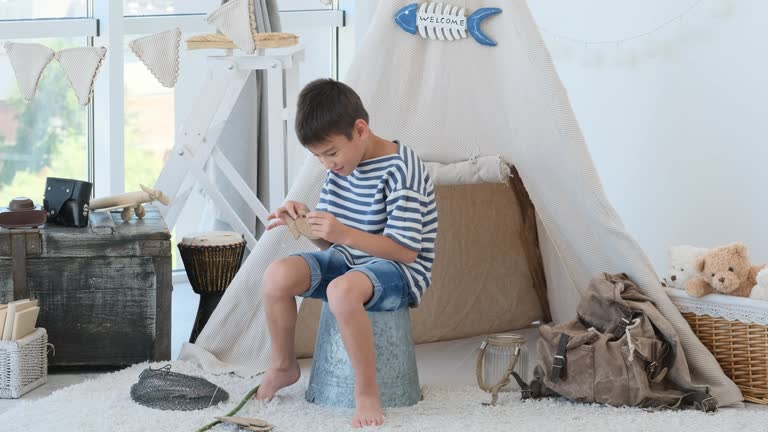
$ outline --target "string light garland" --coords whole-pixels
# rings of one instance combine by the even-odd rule
[[[619,39],[611,40],[585,40],[562,35],[551,31],[544,27],[537,26],[542,32],[559,40],[563,40],[587,47],[591,45],[612,45],[619,46],[631,41],[647,37],[667,27],[673,23],[682,21],[683,18],[700,5],[705,0],[695,0],[684,10],[651,30]]]
[[[720,19],[733,15],[735,5],[733,0],[710,0],[708,7],[704,7],[704,0],[691,0],[684,9],[650,30],[615,39],[587,40],[556,33],[543,26],[538,26],[540,33],[544,38],[553,58],[562,63],[576,62],[585,67],[601,69],[607,67],[627,68],[632,69],[650,61],[657,62],[677,61],[685,53],[692,48],[694,42],[705,43],[711,38],[710,34],[715,27],[712,23],[699,22],[695,27],[688,24],[694,24],[694,19],[685,19],[689,15],[695,15],[705,21],[703,14],[694,12],[698,9],[710,10],[707,14],[713,19]],[[686,48],[674,43],[675,40],[679,42],[686,41]],[[669,27],[677,27],[677,32],[670,31]]]

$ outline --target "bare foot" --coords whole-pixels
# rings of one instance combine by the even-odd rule
[[[270,368],[266,373],[260,384],[254,399],[259,400],[270,401],[276,392],[282,388],[289,386],[297,382],[301,374],[300,368],[297,361],[295,361],[290,367],[283,369]]]
[[[356,409],[355,414],[352,421],[352,425],[357,428],[365,426],[379,426],[383,424],[384,418],[378,393],[373,395],[360,395],[355,397]]]

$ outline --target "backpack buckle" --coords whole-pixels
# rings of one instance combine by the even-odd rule
[[[566,369],[567,361],[564,355],[555,355],[553,359],[551,374],[551,378],[553,382],[557,382],[560,378],[564,378],[566,374]]]
[[[566,365],[566,359],[564,356],[560,355],[555,355],[553,361],[553,368],[564,368]]]
[[[551,373],[551,380],[556,383],[560,379],[566,377],[566,368],[567,362],[566,355],[567,345],[570,338],[567,334],[563,333],[560,338],[557,352],[553,358]]]

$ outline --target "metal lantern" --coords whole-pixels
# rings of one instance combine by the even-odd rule
[[[484,403],[484,405],[495,405],[497,400],[499,391],[509,391],[520,388],[511,375],[514,370],[523,380],[527,381],[528,357],[526,341],[521,335],[506,333],[503,334],[494,334],[487,337],[482,343],[478,354],[476,371],[478,384],[481,389],[491,394],[492,398],[490,403]]]

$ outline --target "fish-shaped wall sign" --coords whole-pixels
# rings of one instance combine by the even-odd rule
[[[465,8],[458,7],[453,5],[433,2],[427,2],[422,4],[412,3],[402,8],[395,14],[395,22],[404,30],[412,34],[419,33],[423,38],[452,41],[467,38],[467,32],[480,44],[488,46],[496,46],[496,42],[485,34],[480,29],[481,22],[491,16],[501,13],[501,8],[480,8],[467,17]]]

